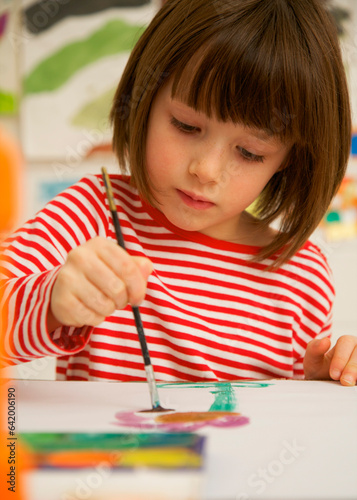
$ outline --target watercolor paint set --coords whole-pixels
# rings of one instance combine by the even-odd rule
[[[46,468],[67,469],[95,467],[98,463],[105,463],[108,468],[135,468],[140,467],[174,469],[186,468],[191,469],[198,469],[203,466],[205,437],[190,433],[177,433],[21,433],[19,437],[24,448],[29,451],[32,461],[33,468]]]

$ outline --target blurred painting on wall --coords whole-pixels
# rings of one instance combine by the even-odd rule
[[[15,3],[9,0],[0,0],[0,116],[14,116],[18,113],[19,95],[19,83],[17,61],[15,57],[11,57],[14,51],[13,39],[11,35],[16,29],[16,23],[18,22],[17,11]]]
[[[25,155],[29,161],[69,160],[74,157],[87,157],[93,151],[109,148],[111,137],[108,116],[113,95],[131,50],[157,10],[157,2],[153,0],[88,0],[44,1],[22,0],[22,36],[27,41],[23,45],[23,96],[21,110],[21,133]]]

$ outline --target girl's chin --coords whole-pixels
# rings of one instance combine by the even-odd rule
[[[182,210],[179,217],[177,213],[173,214],[163,212],[169,222],[176,227],[184,231],[199,232],[203,231],[206,227],[202,222],[195,220],[196,218],[188,211]]]

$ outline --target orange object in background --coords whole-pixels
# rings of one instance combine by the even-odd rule
[[[15,439],[16,435],[17,415],[17,408],[18,402],[15,396],[15,404],[8,398],[12,391],[8,392],[8,384],[6,379],[0,379],[0,402],[1,416],[0,439],[0,496],[2,500],[12,499],[13,500],[24,500],[23,487],[20,476],[22,465],[22,456],[19,445]],[[23,162],[21,151],[15,139],[6,131],[0,125],[0,236],[9,233],[14,227],[19,215],[20,209],[20,179]],[[15,427],[15,435],[11,436],[11,425],[14,423]],[[6,313],[5,309],[1,309],[1,315]],[[1,316],[0,330],[1,336],[1,326],[3,323]],[[15,418],[15,424],[12,419],[13,415]]]
[[[20,187],[21,175],[23,164],[23,157],[20,148],[16,141],[4,128],[0,126],[0,235],[8,233],[13,229],[19,216],[20,208]]]

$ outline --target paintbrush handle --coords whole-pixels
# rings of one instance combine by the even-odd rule
[[[118,243],[125,251],[125,244],[121,229],[121,228],[117,212],[115,204],[111,185],[109,177],[105,168],[103,166],[102,171],[102,176],[106,190],[107,198],[109,204],[109,208],[112,216],[116,237]]]
[[[111,213],[113,220],[114,227],[118,244],[125,250],[125,245],[123,237],[120,226],[118,215],[116,211],[112,211],[111,209]]]
[[[151,365],[151,362],[147,344],[144,331],[141,317],[139,307],[135,306],[132,306],[135,322],[138,334],[141,347],[142,354],[144,359],[145,366]]]
[[[145,334],[139,308],[138,306],[131,306],[134,316],[135,322],[145,366],[146,376],[149,384],[151,400],[153,408],[160,406],[159,398],[153,369],[146,340]],[[121,229],[120,223],[115,204],[111,184],[106,170],[103,166],[102,171],[102,177],[105,185],[109,206],[113,221],[117,242],[125,251],[125,244]]]

